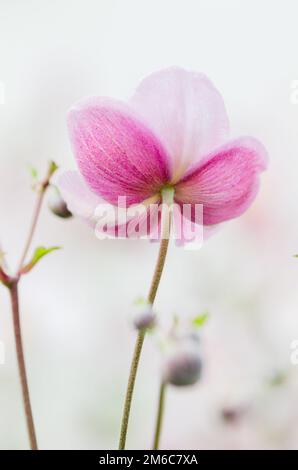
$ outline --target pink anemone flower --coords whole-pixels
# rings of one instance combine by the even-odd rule
[[[229,123],[222,97],[207,77],[202,74],[173,67],[152,74],[143,80],[128,103],[106,98],[96,97],[84,99],[73,106],[69,112],[68,121],[70,137],[79,170],[61,173],[57,183],[70,211],[86,220],[95,227],[97,219],[96,208],[102,204],[118,205],[119,196],[125,197],[127,206],[160,204],[162,191],[166,186],[173,188],[175,205],[181,208],[183,204],[191,205],[189,219],[195,223],[194,208],[196,204],[203,205],[203,227],[208,228],[241,215],[250,205],[256,196],[259,186],[259,174],[266,168],[267,160],[266,150],[259,141],[251,137],[242,137],[229,141]],[[138,216],[138,222],[144,221],[144,216]],[[130,236],[125,229],[125,236]],[[156,226],[149,229],[155,231]]]

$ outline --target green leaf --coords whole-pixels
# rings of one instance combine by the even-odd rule
[[[133,302],[135,306],[142,306],[149,305],[148,301],[143,297],[139,296],[141,297],[136,298],[134,302]]]
[[[32,180],[36,181],[38,177],[38,172],[36,168],[30,165],[29,164],[28,168],[30,175],[32,179]]]
[[[5,256],[5,252],[0,248],[0,267],[1,267],[4,261]]]
[[[176,314],[174,314],[173,317],[173,321],[172,325],[174,329],[178,327],[180,322],[180,319],[178,315]]]
[[[26,265],[21,268],[20,272],[21,274],[25,274],[32,270],[32,269],[39,261],[42,258],[53,251],[60,249],[62,247],[55,246],[47,248],[43,247],[37,247],[30,262]]]
[[[49,176],[52,176],[58,168],[58,166],[54,161],[50,161],[49,164]]]
[[[284,384],[287,379],[287,371],[279,370],[281,371],[275,371],[277,372],[273,373],[269,379],[269,385],[273,386],[279,386]]]
[[[293,255],[293,257],[298,258],[298,254],[294,254],[296,255]]]
[[[209,317],[209,313],[207,312],[205,312],[197,316],[192,319],[192,324],[197,327],[201,327],[205,324]]]

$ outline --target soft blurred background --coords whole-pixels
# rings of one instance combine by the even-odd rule
[[[93,94],[127,98],[144,75],[166,66],[177,65],[207,73],[224,96],[234,136],[250,134],[263,141],[270,153],[270,168],[262,177],[261,190],[252,208],[240,219],[227,223],[197,252],[172,247],[157,298],[156,309],[165,324],[175,313],[187,318],[208,309],[210,318],[201,333],[205,367],[201,382],[193,388],[168,390],[162,447],[172,449],[298,449],[298,367],[291,363],[291,342],[298,338],[298,263],[293,256],[298,250],[298,106],[291,98],[293,80],[298,79],[298,7],[295,1],[149,0],[0,0],[0,79],[5,100],[0,106],[0,240],[11,266],[15,266],[27,232],[34,202],[28,166],[36,166],[42,175],[49,159],[54,159],[62,167],[75,168],[65,125],[65,113],[76,99]],[[51,214],[45,205],[33,245],[61,245],[64,249],[48,256],[21,283],[21,312],[27,365],[34,412],[40,447],[44,449],[99,449],[116,448],[124,393],[135,334],[129,322],[134,300],[148,291],[158,247],[145,241],[98,241],[88,227],[77,220],[62,221]],[[0,368],[0,449],[27,449],[27,439],[17,372],[8,293],[3,286],[0,290],[0,340],[5,343],[6,361]],[[157,401],[160,359],[153,342],[147,339],[138,379],[128,440],[128,448],[147,448],[151,445]]]

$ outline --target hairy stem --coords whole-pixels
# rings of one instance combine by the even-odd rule
[[[24,408],[25,412],[27,426],[30,443],[31,450],[38,450],[37,442],[33,417],[30,399],[26,370],[22,340],[20,320],[19,310],[18,287],[18,280],[14,280],[9,287],[13,319],[14,334],[15,340],[17,358],[20,382],[21,384]]]
[[[157,260],[153,276],[148,295],[148,302],[153,306],[161,278],[166,258],[169,243],[172,215],[169,206],[174,193],[170,190],[167,190],[167,194],[163,195],[162,224],[162,229],[160,246]],[[127,387],[122,418],[119,445],[119,450],[125,449],[127,433],[129,421],[132,400],[137,372],[143,345],[146,332],[147,331],[143,330],[139,332],[136,342],[131,364]]]
[[[164,412],[165,394],[166,384],[163,382],[161,382],[159,394],[158,409],[156,422],[155,433],[154,437],[153,450],[158,450],[159,448],[160,437],[161,433],[162,423]]]

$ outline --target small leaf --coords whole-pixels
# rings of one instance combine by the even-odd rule
[[[5,256],[5,252],[0,248],[0,267],[3,265]]]
[[[298,258],[298,254],[294,254],[296,255],[293,255],[293,257]]]
[[[174,314],[173,317],[172,329],[173,327],[174,329],[178,327],[180,322],[180,319],[178,315],[176,314]]]
[[[142,306],[149,305],[148,301],[143,297],[139,297],[135,299],[134,304],[136,306]]]
[[[58,168],[58,166],[54,161],[50,161],[49,164],[49,176],[52,176]]]
[[[60,249],[62,247],[55,246],[53,247],[48,248],[42,247],[37,247],[30,262],[26,265],[21,268],[20,272],[21,274],[25,274],[29,272],[38,262],[39,260],[49,253],[56,250]]]
[[[269,385],[273,386],[279,386],[284,384],[287,378],[287,371],[279,370],[281,371],[277,371],[270,376],[272,377],[269,377]]]
[[[192,319],[192,324],[197,327],[202,327],[208,319],[209,317],[209,313],[207,312],[205,312],[201,314]]]
[[[38,172],[36,168],[29,164],[28,166],[28,170],[33,181],[35,182],[37,180],[38,176]]]

